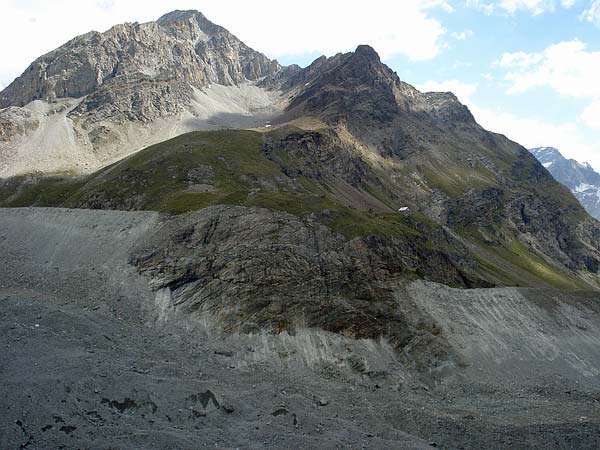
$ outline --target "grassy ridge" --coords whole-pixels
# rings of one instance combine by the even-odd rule
[[[262,153],[263,135],[257,132],[240,130],[223,131],[189,133],[147,148],[88,177],[75,178],[64,176],[54,176],[28,182],[25,177],[8,180],[0,191],[0,205],[7,207],[36,206],[72,207],[153,210],[177,214],[196,210],[216,204],[225,204],[262,207],[284,211],[299,216],[327,211],[326,223],[347,238],[370,235],[381,235],[398,237],[417,236],[415,225],[431,226],[430,221],[420,215],[376,214],[347,207],[340,203],[324,188],[303,177],[291,179],[284,174],[279,166]],[[190,192],[190,185],[194,184],[189,172],[198,168],[210,168],[210,174],[199,181],[213,188],[211,192]]]

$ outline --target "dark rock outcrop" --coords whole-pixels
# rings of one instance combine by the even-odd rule
[[[291,215],[266,209],[218,206],[171,219],[158,227],[146,241],[133,252],[130,261],[140,273],[149,278],[153,290],[168,289],[172,308],[192,316],[202,317],[211,316],[229,332],[253,332],[263,329],[279,332],[310,326],[356,338],[378,338],[384,335],[400,352],[407,346],[433,345],[440,351],[445,347],[438,338],[435,325],[408,304],[398,305],[397,288],[417,276],[459,286],[486,285],[480,280],[470,278],[458,268],[463,263],[460,245],[446,237],[446,250],[393,238],[369,237],[346,241],[315,220],[303,220]]]

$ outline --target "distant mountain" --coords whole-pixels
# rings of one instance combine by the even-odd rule
[[[595,171],[588,163],[581,163],[575,160],[566,158],[555,148],[549,146],[530,149],[532,153],[553,176],[558,181],[568,187],[588,212],[592,216],[600,220],[600,174]]]

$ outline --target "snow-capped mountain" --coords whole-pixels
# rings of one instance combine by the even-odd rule
[[[600,174],[595,171],[588,163],[581,163],[575,160],[566,158],[555,148],[549,146],[530,149],[532,153],[553,176],[558,181],[567,186],[588,212],[592,216],[600,220]]]

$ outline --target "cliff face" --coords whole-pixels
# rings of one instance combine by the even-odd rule
[[[155,22],[118,25],[103,33],[91,32],[70,41],[63,46],[39,58],[19,77],[0,94],[0,108],[11,106],[23,106],[34,100],[53,100],[59,98],[78,98],[86,96],[101,88],[108,89],[129,83],[131,90],[142,96],[145,90],[135,86],[133,82],[145,82],[162,84],[185,83],[198,88],[204,87],[211,83],[226,85],[235,85],[250,81],[256,81],[277,72],[280,68],[278,64],[248,47],[226,30],[208,21],[201,13],[194,11],[175,11],[164,16]],[[89,102],[87,110],[92,109],[94,102]]]
[[[253,333],[264,329],[277,333],[287,331],[292,333],[305,326],[322,329],[356,339],[386,337],[398,351],[408,347],[432,347],[447,351],[432,322],[407,304],[400,308],[395,293],[411,273],[419,272],[427,278],[459,285],[469,281],[457,266],[459,251],[451,249],[450,243],[444,251],[402,239],[366,237],[347,241],[314,218],[303,219],[284,213],[265,209],[228,206],[213,206],[196,213],[190,213],[161,224],[131,253],[130,262],[150,281],[152,289],[167,293],[169,305],[185,315],[199,319],[210,316],[228,332]],[[420,363],[423,370],[429,363],[422,359]]]

